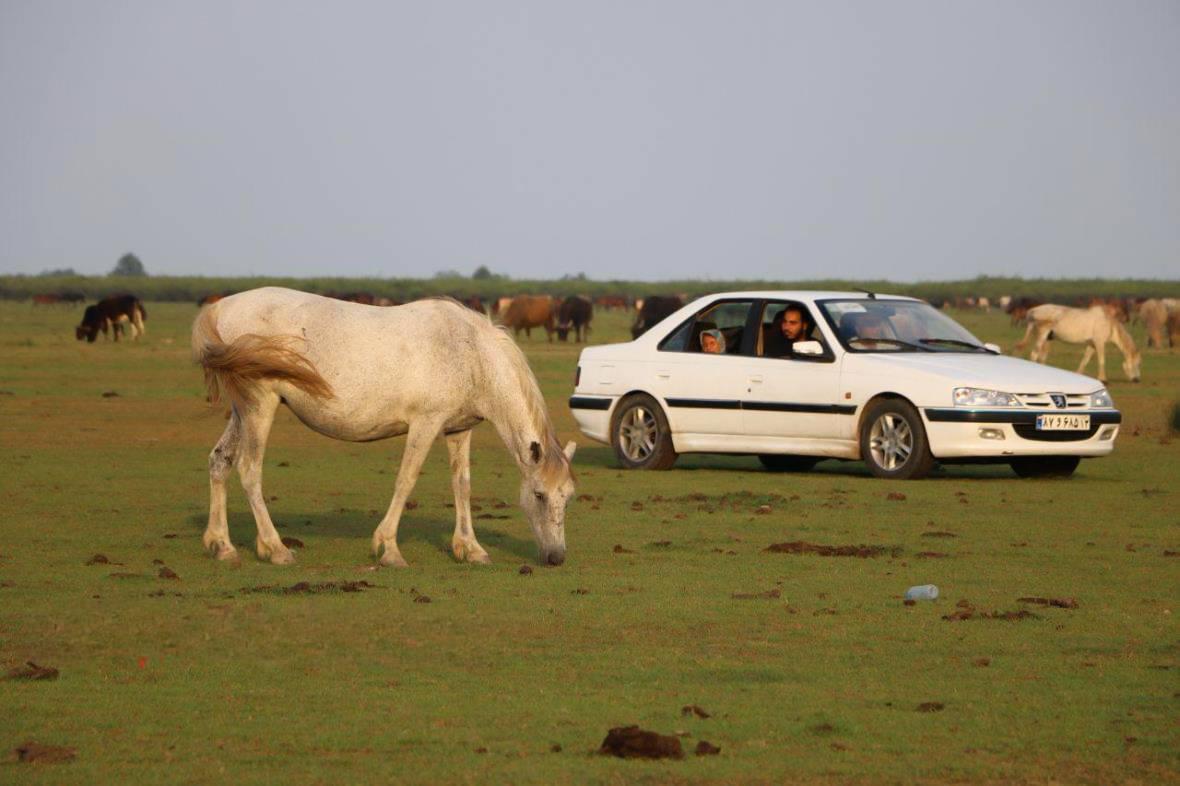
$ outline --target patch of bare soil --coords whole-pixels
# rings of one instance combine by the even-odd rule
[[[886,496],[886,500],[891,501],[905,501],[907,498],[905,494],[900,492],[889,492]]]
[[[922,552],[918,552],[915,556],[921,559],[937,559],[950,557],[950,555],[946,553],[930,551],[924,551]]]
[[[128,579],[145,578],[144,574],[132,572],[114,572],[107,575],[111,578],[122,579]]]
[[[520,567],[518,573],[521,575],[529,575],[533,573],[533,568],[527,564]]]
[[[680,759],[684,758],[684,753],[679,739],[675,736],[659,734],[655,732],[641,729],[637,725],[618,727],[610,729],[598,752],[603,755],[611,755],[621,758],[641,758],[654,759],[669,758]]]
[[[100,553],[96,553],[84,563],[86,566],[101,565],[122,565],[124,563],[114,562],[105,555]]]
[[[303,541],[297,538],[291,537],[282,537],[281,541],[283,545],[289,548],[295,548],[302,549],[305,547]]]
[[[668,540],[661,541],[657,541],[646,544],[651,547],[665,548],[672,546],[672,541]]]
[[[747,600],[762,599],[776,599],[781,597],[781,590],[776,588],[764,592],[752,593],[734,593],[732,596],[733,599]]]
[[[620,544],[616,544],[611,551],[616,554],[625,554],[634,553],[632,550],[625,548]]]
[[[700,740],[694,750],[695,756],[718,755],[720,752],[720,748],[704,740]]]
[[[980,657],[973,660],[973,665],[977,667],[989,667],[991,663],[991,659],[987,657]]]
[[[50,667],[43,667],[31,661],[27,661],[25,666],[10,669],[6,674],[5,679],[14,680],[55,680],[59,677],[59,673],[58,669]]]
[[[583,588],[575,588],[577,589],[571,590],[571,594],[580,595],[584,595],[589,594],[590,590]]]
[[[942,711],[946,706],[940,702],[925,702],[920,704],[916,708],[918,712],[926,712],[924,713],[938,712]]]
[[[694,705],[686,705],[681,708],[681,714],[685,717],[695,717],[703,719],[711,717],[711,714],[706,711],[698,705],[692,704]]]
[[[179,580],[180,578],[173,570],[165,566],[159,569],[158,575],[160,579],[175,580]]]
[[[14,753],[18,762],[43,764],[67,762],[76,758],[76,749],[65,747],[46,745],[32,741],[27,741],[15,749]]]
[[[941,618],[947,621],[963,621],[973,619],[987,619],[1007,621],[1017,621],[1025,619],[1040,619],[1041,617],[1026,610],[1010,611],[983,611],[976,609],[969,601],[961,600],[956,605],[958,610]]]
[[[954,538],[958,536],[956,534],[948,531],[929,531],[922,533],[922,537],[933,538]]]
[[[299,582],[287,587],[275,585],[262,585],[250,588],[243,588],[242,592],[259,593],[267,593],[288,595],[295,594],[317,594],[335,592],[361,592],[366,589],[381,588],[380,585],[375,585],[363,580],[355,581],[343,580],[321,583]]]
[[[427,604],[432,602],[430,596],[423,594],[416,590],[416,588],[410,587],[409,593],[412,597],[414,603],[418,603]]]
[[[1073,598],[1020,597],[1017,602],[1046,606],[1068,609],[1074,609],[1078,608],[1078,602]]]
[[[886,555],[897,558],[902,552],[902,547],[890,547],[864,544],[837,546],[818,544],[800,541],[772,544],[762,551],[777,553],[806,554],[811,553],[823,556],[869,558]]]
[[[104,398],[112,398],[119,397],[120,394],[117,391],[111,390],[105,391],[100,395]]]
[[[510,518],[510,515],[505,514],[479,513],[473,517],[478,520],[506,520]]]

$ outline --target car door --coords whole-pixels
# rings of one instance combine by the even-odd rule
[[[745,389],[742,398],[743,426],[746,436],[809,439],[833,439],[841,435],[840,420],[855,413],[856,407],[840,400],[840,367],[832,348],[835,344],[815,320],[814,309],[803,303],[788,301],[767,301],[762,304],[762,317],[758,322],[763,337],[776,328],[776,316],[787,309],[801,309],[810,325],[806,338],[820,341],[826,352],[816,357],[793,355],[772,357],[762,353],[763,345],[760,341],[748,356],[744,371]]]
[[[745,367],[750,359],[740,354],[754,300],[726,300],[713,303],[678,327],[660,345],[655,367],[654,390],[663,400],[670,427],[674,434],[693,434],[742,437],[744,426],[740,405],[744,391]],[[720,355],[702,352],[700,333],[715,328],[727,337],[725,349]]]

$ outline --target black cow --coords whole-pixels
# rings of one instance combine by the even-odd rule
[[[590,329],[590,323],[593,317],[593,304],[587,297],[574,295],[567,297],[558,308],[556,331],[560,341],[566,341],[571,327],[575,333],[575,340],[579,343],[585,340]]]
[[[631,329],[633,339],[638,337],[662,320],[681,308],[684,304],[680,297],[674,295],[670,296],[657,296],[646,297]]]
[[[100,330],[106,336],[113,327],[114,340],[118,341],[120,333],[123,329],[124,324],[130,325],[132,339],[136,339],[145,331],[144,324],[147,315],[141,301],[131,294],[110,296],[86,308],[81,323],[76,329],[76,340],[84,339],[91,343],[95,341]]]

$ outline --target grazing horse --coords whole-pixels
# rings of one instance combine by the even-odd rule
[[[1048,354],[1050,337],[1073,343],[1085,343],[1086,348],[1077,372],[1081,373],[1096,352],[1098,360],[1098,379],[1105,382],[1105,343],[1111,340],[1124,356],[1122,367],[1128,379],[1137,383],[1140,378],[1140,355],[1130,334],[1110,306],[1100,305],[1082,309],[1052,304],[1044,304],[1029,309],[1026,316],[1028,326],[1024,337],[1016,346],[1017,351],[1023,350],[1032,334],[1036,332],[1036,340],[1029,359],[1045,364]]]
[[[226,519],[226,479],[236,465],[257,525],[257,556],[279,565],[294,561],[269,517],[261,485],[263,454],[277,407],[284,403],[307,427],[335,439],[364,442],[406,434],[407,440],[391,504],[372,537],[372,549],[382,565],[406,566],[396,542],[399,521],[432,442],[444,433],[449,453],[456,517],[451,547],[456,559],[480,564],[491,561],[473,532],[470,504],[470,429],[485,419],[491,422],[521,470],[520,503],[529,520],[544,564],[561,565],[565,556],[564,515],[575,485],[570,463],[575,445],[559,446],[541,392],[523,354],[511,337],[484,317],[450,299],[429,299],[387,309],[361,305],[271,286],[233,295],[202,309],[192,328],[193,357],[203,368],[211,402],[224,393],[232,405],[229,423],[209,457],[211,497],[209,519],[202,543],[210,553],[224,560],[236,557]]]
[[[113,338],[117,342],[124,325],[129,327],[132,338],[136,340],[145,332],[146,311],[141,301],[131,294],[110,296],[86,308],[80,325],[76,327],[76,340],[85,339],[92,344],[100,331],[106,336],[113,329]]]

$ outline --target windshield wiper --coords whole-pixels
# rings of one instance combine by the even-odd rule
[[[857,336],[850,340],[849,343],[886,343],[910,350],[926,352],[930,352],[935,351],[928,347],[922,346],[898,339],[888,338],[879,338],[861,337]]]
[[[956,339],[946,338],[924,338],[919,340],[923,345],[936,344],[947,344],[964,347],[975,350],[980,350],[991,353],[983,346],[969,342]]]

